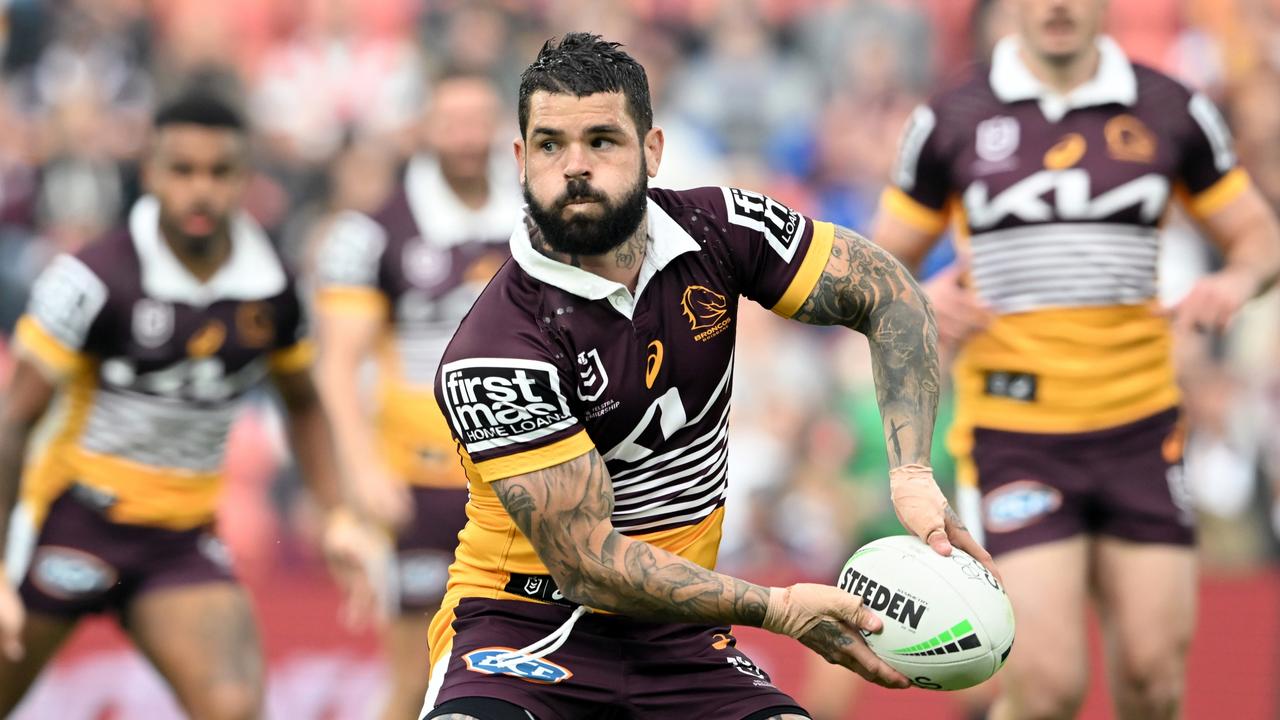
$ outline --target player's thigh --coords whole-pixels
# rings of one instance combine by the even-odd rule
[[[1087,653],[1085,635],[1086,609],[1089,597],[1088,586],[1089,539],[1083,535],[1027,547],[1000,555],[998,561],[1014,610],[1016,625],[1016,639],[1006,667],[1000,675],[1009,692],[1015,695],[1039,693],[1055,696],[1045,698],[1062,702],[1068,701],[1083,690],[1086,679]]]
[[[62,617],[28,612],[22,633],[23,657],[15,662],[0,653],[0,717],[6,717],[17,705],[41,671],[64,642],[76,625],[78,619],[71,617]]]
[[[1196,558],[1191,546],[1132,542],[1103,536],[1097,540],[1095,547],[1097,594],[1107,640],[1106,646],[1113,676],[1117,682],[1180,684],[1186,656],[1193,632],[1196,609]]]
[[[136,596],[126,608],[126,627],[138,646],[170,684],[184,707],[195,718],[251,718],[260,715],[263,691],[263,661],[259,638],[247,592],[235,582],[215,580],[196,584],[175,585],[153,589]]]

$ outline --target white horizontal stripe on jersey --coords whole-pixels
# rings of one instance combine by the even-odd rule
[[[1024,312],[1049,307],[1133,304],[1152,298],[1156,293],[1157,232],[1154,228],[1114,223],[1053,223],[1027,226],[977,234],[972,237],[972,273],[979,296],[998,313]]]
[[[675,527],[697,524],[713,513],[718,507],[722,505],[726,494],[727,486],[722,486],[718,493],[709,495],[704,505],[696,508],[690,512],[655,518],[646,522],[634,522],[619,524],[615,524],[615,528],[624,533],[634,534]]]
[[[86,426],[79,441],[80,446],[91,452],[112,456],[156,468],[165,468],[204,473],[217,471],[222,467],[227,438],[240,404],[238,398],[211,406],[196,406],[153,396],[104,388],[94,395]]]
[[[676,484],[691,476],[705,476],[707,469],[726,456],[728,443],[723,439],[708,447],[698,462],[678,469],[656,475],[643,484],[630,486],[620,489],[615,486],[615,499],[628,501],[642,497],[651,497],[667,492]]]
[[[619,495],[615,494],[615,515],[633,514],[640,511],[643,506],[661,498],[674,495],[681,496],[702,492],[723,469],[727,459],[727,444],[701,464],[677,476],[662,479],[663,483],[649,487],[647,492],[630,493]]]

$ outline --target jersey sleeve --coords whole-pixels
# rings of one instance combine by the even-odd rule
[[[319,311],[328,312],[384,316],[388,311],[388,299],[380,284],[382,260],[387,247],[387,236],[383,227],[373,219],[357,212],[345,212],[338,216],[321,242],[317,260],[316,283],[316,306]]]
[[[909,225],[929,234],[940,234],[947,224],[946,206],[951,192],[949,167],[939,139],[937,115],[929,105],[920,105],[913,111],[903,131],[890,183],[881,197],[881,212],[886,212]]]
[[[1191,214],[1198,218],[1207,217],[1223,207],[1240,195],[1249,186],[1249,178],[1245,170],[1238,165],[1231,133],[1221,113],[1209,98],[1198,92],[1190,93],[1184,109],[1186,131],[1181,139],[1180,155],[1177,169],[1179,186],[1184,192],[1182,201]]]
[[[508,332],[490,342],[469,343],[465,335],[473,331],[464,323],[454,341],[462,337],[462,344],[487,350],[475,355],[447,352],[438,371],[435,390],[438,402],[457,442],[468,474],[487,483],[544,469],[575,458],[595,447],[580,420],[573,411],[565,389],[572,387],[571,381],[551,359],[549,354],[537,347],[537,335]]]
[[[737,188],[720,188],[724,204],[730,260],[740,293],[785,317],[794,315],[815,286],[830,257],[834,228],[830,223],[815,221],[765,195]]]
[[[36,362],[55,379],[65,377],[88,363],[93,353],[91,341],[92,330],[98,322],[109,295],[107,286],[90,267],[73,255],[58,255],[35,281],[26,311],[19,320],[15,332],[15,342],[20,353]]]
[[[296,280],[291,276],[285,291],[278,297],[272,349],[269,358],[269,365],[272,372],[282,375],[305,371],[313,364],[315,356],[315,346],[309,334],[309,324],[305,306],[301,299]]]

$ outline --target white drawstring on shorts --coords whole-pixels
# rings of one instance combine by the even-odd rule
[[[565,622],[550,634],[520,649],[504,653],[493,658],[491,662],[498,667],[507,669],[524,662],[536,661],[558,650],[567,640],[576,622],[587,613],[592,612],[588,607],[579,605]]]

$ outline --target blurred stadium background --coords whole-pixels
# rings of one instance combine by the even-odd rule
[[[416,123],[437,70],[458,67],[489,72],[512,103],[519,72],[549,35],[582,28],[622,41],[649,68],[658,123],[666,128],[670,147],[657,184],[674,187],[727,183],[764,191],[809,214],[866,230],[907,112],[941,82],[985,52],[1007,25],[998,2],[948,0],[0,0],[0,331],[7,338],[38,269],[58,251],[75,250],[120,221],[138,192],[137,160],[156,101],[195,81],[239,97],[255,125],[257,174],[248,202],[305,276],[317,238],[338,210],[375,210],[405,157],[420,148]],[[731,497],[722,558],[725,569],[772,585],[804,579],[830,582],[851,550],[869,538],[901,532],[890,510],[880,429],[865,352],[854,335],[784,323],[760,311],[743,316],[731,451]],[[1180,338],[1179,360],[1192,430],[1188,470],[1202,519],[1203,576],[1199,630],[1192,651],[1188,718],[1275,718],[1280,708],[1280,304],[1275,293],[1251,307],[1225,338]],[[370,712],[382,678],[372,634],[347,634],[336,622],[336,598],[312,549],[318,518],[298,491],[269,397],[247,406],[233,435],[220,526],[256,599],[270,662],[269,710],[272,718],[362,718]],[[1280,3],[1275,0],[1112,0],[1109,31],[1133,57],[1171,73],[1216,98],[1233,124],[1243,161],[1269,199],[1280,206]],[[165,718],[180,714],[158,679],[107,621],[86,624],[20,711],[17,718]],[[747,633],[755,660],[825,717],[963,717],[971,698],[869,689],[847,697],[854,676],[827,671],[796,644]],[[1171,298],[1216,262],[1186,222],[1169,222],[1162,266],[1162,290]],[[1109,717],[1104,679],[1095,671],[1085,717]],[[515,131],[514,110],[495,147],[506,154]],[[948,481],[951,464],[940,451],[934,462]],[[947,262],[944,246],[929,267]],[[0,368],[9,363],[0,337]]]

